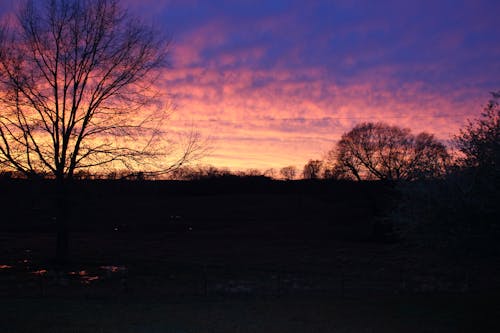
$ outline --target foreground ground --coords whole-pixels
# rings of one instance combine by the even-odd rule
[[[433,269],[421,270],[399,244],[326,240],[319,238],[291,238],[219,237],[193,231],[189,233],[74,233],[72,239],[72,262],[68,267],[58,268],[50,264],[54,242],[52,233],[0,233],[1,248],[0,277],[0,332],[489,332],[498,331],[500,314],[500,293],[490,288],[480,288],[481,281],[476,277],[464,279],[462,270],[450,271],[445,279]]]
[[[168,298],[155,300],[127,298],[118,299],[28,298],[1,299],[0,306],[2,317],[0,328],[2,332],[173,332],[219,332],[223,333],[250,332],[453,332],[498,332],[498,319],[500,315],[498,299],[485,297],[481,295],[440,295],[408,297],[362,298],[342,299],[323,297],[291,296],[272,298],[238,297]]]
[[[83,181],[75,183],[70,197],[71,219],[70,263],[62,268],[53,264],[57,205],[50,181],[34,182],[11,180],[0,184],[0,207],[4,213],[0,222],[0,332],[286,332],[500,332],[500,267],[497,253],[486,245],[480,248],[460,248],[450,251],[439,251],[421,246],[417,248],[396,240],[384,220],[393,205],[394,190],[386,184],[370,182],[282,182],[263,179],[232,179],[222,181],[174,182]]]

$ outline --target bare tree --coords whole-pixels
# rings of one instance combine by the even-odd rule
[[[307,164],[304,166],[303,173],[303,178],[306,179],[316,179],[320,178],[323,164],[323,161],[319,160],[309,160]]]
[[[276,169],[272,168],[267,168],[269,169],[264,170],[263,175],[265,177],[272,178],[272,179],[276,178],[277,174]]]
[[[294,180],[297,174],[297,168],[294,166],[287,166],[280,169],[280,173],[282,177],[286,180]]]
[[[344,134],[333,150],[328,153],[328,159],[334,166],[332,170],[337,174],[345,174],[344,178],[392,180],[411,180],[438,176],[443,174],[449,157],[446,147],[430,134],[424,132],[415,136],[411,134],[410,130],[381,123],[363,123],[356,126],[349,132]]]
[[[118,0],[52,0],[38,1],[28,0],[22,6],[15,22],[4,22],[0,32],[0,165],[5,169],[15,170],[29,177],[41,174],[50,174],[60,189],[61,205],[65,206],[64,184],[73,178],[77,170],[91,170],[108,166],[153,170],[160,165],[166,153],[171,153],[170,149],[161,145],[162,133],[160,126],[168,114],[168,109],[159,103],[158,92],[153,88],[159,73],[168,66],[167,60],[170,44],[168,40],[120,7]],[[67,208],[61,207],[58,214],[58,260],[65,261],[67,252],[67,219],[64,212]],[[180,159],[173,163],[177,167],[199,150],[194,134]]]

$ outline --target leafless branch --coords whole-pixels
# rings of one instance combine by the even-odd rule
[[[76,170],[119,164],[126,168],[145,166],[160,173],[167,172],[202,154],[201,137],[195,132],[190,133],[181,156],[168,166],[161,162],[172,149],[161,142],[165,130],[160,125],[168,118],[169,110],[158,104],[160,93],[155,87],[159,74],[169,67],[167,60],[170,47],[170,41],[120,7],[118,0],[56,0],[36,1],[25,1],[15,26],[4,25],[0,30],[0,103],[2,110],[0,117],[0,164],[25,174],[50,171],[56,178],[71,178]]]

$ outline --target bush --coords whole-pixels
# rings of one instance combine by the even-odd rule
[[[467,252],[494,253],[500,252],[500,215],[498,206],[500,202],[499,140],[500,126],[500,110],[498,102],[500,94],[496,93],[486,107],[481,118],[470,122],[455,138],[455,143],[461,154],[454,165],[448,168],[446,176],[441,179],[402,183],[398,187],[400,198],[390,217],[401,236],[412,243],[431,248],[450,251],[457,255],[463,255]]]

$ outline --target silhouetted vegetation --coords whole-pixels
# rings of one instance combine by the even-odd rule
[[[500,119],[498,102],[499,94],[493,94],[493,100],[489,102],[480,118],[470,122],[455,138],[454,142],[460,154],[454,165],[450,166],[444,178],[400,184],[399,189],[402,197],[393,215],[393,220],[404,237],[423,247],[439,249],[439,254],[447,254],[462,262],[466,262],[471,255],[474,260],[485,260],[500,253],[500,210],[498,206],[500,199],[499,145]]]
[[[458,159],[459,166],[463,169],[471,168],[480,173],[486,173],[488,177],[498,177],[500,170],[500,108],[499,104],[500,92],[492,92],[492,98],[488,103],[482,113],[482,117],[473,121],[470,121],[465,128],[461,130],[459,135],[455,136],[454,142],[459,151],[463,154]]]
[[[160,69],[168,68],[166,60],[170,44],[152,29],[126,13],[115,0],[82,1],[60,0],[55,1],[28,1],[20,8],[17,25],[3,27],[0,36],[0,98],[2,109],[0,128],[0,160],[3,167],[23,173],[27,176],[41,173],[50,174],[56,179],[71,179],[78,170],[88,171],[111,164],[129,167],[151,163],[151,159],[164,152],[157,151],[159,130],[157,126],[166,116],[167,110],[163,107],[154,107],[156,102],[151,85]],[[153,106],[155,111],[149,111],[148,106]],[[139,118],[137,112],[140,108],[141,113]]]
[[[304,166],[303,170],[302,175],[304,179],[320,179],[322,175],[321,173],[323,166],[323,161],[319,160],[309,160],[307,164]]]
[[[426,133],[421,133],[415,136],[411,133],[409,129],[392,126],[382,123],[361,123],[347,133],[343,134],[335,148],[328,153],[328,161],[330,165],[330,173],[331,177],[361,180],[362,179],[375,179],[391,181],[425,179],[435,178],[444,175],[449,158],[446,147],[430,134]]]
[[[288,166],[280,169],[280,173],[282,177],[286,180],[294,180],[297,174],[297,170],[295,166]]]

